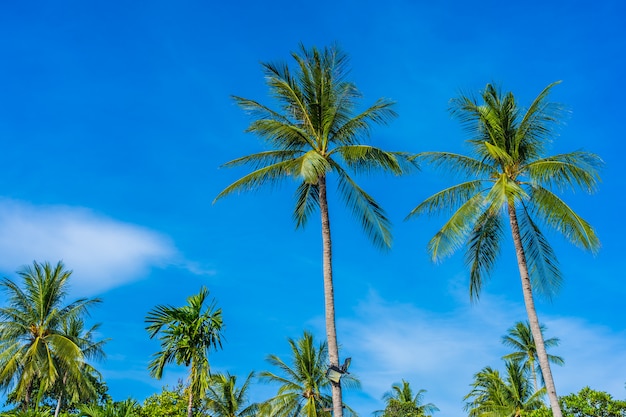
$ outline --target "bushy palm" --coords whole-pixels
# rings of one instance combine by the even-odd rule
[[[254,373],[250,373],[240,387],[237,387],[237,377],[229,374],[216,374],[211,376],[210,382],[207,392],[207,407],[209,412],[212,417],[251,417],[256,415],[258,408],[257,404],[248,404],[248,390]]]
[[[93,340],[101,324],[96,324],[86,330],[84,320],[80,318],[72,317],[61,325],[61,333],[74,342],[81,350],[82,356],[85,360],[80,365],[80,374],[72,374],[66,370],[62,370],[62,377],[58,379],[53,389],[58,394],[57,405],[54,416],[57,417],[64,399],[68,398],[71,402],[76,403],[80,401],[86,402],[97,398],[98,394],[95,382],[101,380],[101,374],[86,360],[102,360],[105,356],[103,346],[109,340]]]
[[[109,402],[103,405],[85,405],[79,408],[79,416],[84,417],[139,417],[139,404],[133,399],[130,398],[120,402]]]
[[[15,398],[23,404],[25,410],[32,401],[31,395],[36,388],[40,396],[52,388],[61,375],[80,378],[85,358],[83,350],[74,340],[63,332],[62,326],[86,313],[89,306],[100,301],[96,299],[81,298],[68,304],[64,303],[71,271],[65,270],[63,263],[59,262],[54,267],[48,263],[33,262],[33,266],[27,266],[17,272],[22,280],[22,286],[6,277],[0,283],[0,288],[7,294],[8,306],[0,308],[0,388],[13,391]]]
[[[517,322],[512,328],[508,329],[507,333],[502,339],[503,344],[516,350],[504,356],[503,359],[522,363],[523,367],[527,372],[531,373],[535,389],[538,390],[537,373],[541,374],[541,370],[538,364],[536,347],[530,326],[530,322]],[[559,342],[558,338],[544,339],[544,345],[546,349],[558,346]],[[564,363],[563,359],[559,356],[548,354],[548,359],[550,363],[561,365]],[[545,326],[540,324],[542,335],[545,331]],[[543,376],[540,377],[544,386]]]
[[[402,380],[401,383],[392,384],[392,390],[384,394],[383,399],[386,405],[386,409],[375,413],[384,417],[391,416],[395,416],[400,414],[405,416],[409,415],[412,417],[420,417],[431,416],[434,412],[439,410],[434,404],[430,403],[423,404],[423,397],[427,390],[421,389],[414,394],[409,382]],[[394,410],[401,410],[401,413],[395,413]]]
[[[269,355],[267,361],[276,368],[278,372],[265,371],[260,373],[260,379],[265,382],[279,384],[277,395],[260,406],[261,415],[280,417],[306,417],[329,416],[333,399],[329,394],[331,383],[326,374],[328,367],[328,355],[327,344],[323,341],[316,346],[312,333],[304,332],[303,337],[297,340],[288,339],[291,351],[290,364],[275,355]],[[350,374],[346,374],[343,378],[345,387],[358,387],[359,381]]]
[[[208,387],[210,368],[208,354],[211,349],[221,348],[222,326],[222,310],[217,308],[214,300],[206,309],[202,309],[209,293],[207,287],[202,287],[199,293],[191,296],[187,300],[188,304],[181,307],[174,307],[166,305],[159,305],[149,312],[146,318],[148,324],[146,328],[151,338],[159,335],[162,350],[153,355],[153,359],[149,364],[150,374],[157,379],[161,379],[165,365],[173,363],[184,366],[189,368],[189,393],[188,416],[193,417],[193,400],[204,398]]]
[[[249,166],[253,171],[227,187],[217,196],[216,200],[235,192],[246,191],[288,180],[295,180],[298,184],[295,196],[296,202],[293,217],[297,227],[303,227],[313,212],[319,209],[321,217],[326,327],[330,365],[339,366],[339,361],[336,331],[332,266],[331,234],[327,193],[327,177],[333,175],[336,179],[339,193],[348,208],[359,220],[364,230],[376,245],[389,248],[391,241],[390,223],[383,210],[373,198],[357,185],[349,171],[359,174],[379,171],[402,174],[413,164],[405,153],[388,152],[366,144],[364,140],[369,134],[372,123],[381,124],[396,116],[391,102],[383,99],[361,112],[357,112],[356,107],[360,94],[355,85],[346,80],[348,57],[336,47],[306,49],[302,45],[300,53],[293,53],[296,71],[283,64],[264,63],[263,67],[270,93],[280,106],[277,111],[256,101],[234,96],[238,104],[255,117],[247,131],[256,134],[270,146],[270,150],[242,157],[227,163],[226,167]],[[342,417],[341,385],[334,382],[332,388],[334,417]]]
[[[478,296],[484,281],[493,270],[504,234],[504,221],[509,223],[516,253],[527,313],[536,345],[538,357],[555,417],[561,417],[557,396],[534,304],[533,289],[549,296],[559,287],[561,277],[555,253],[542,232],[540,225],[550,227],[578,246],[595,252],[599,247],[599,241],[592,227],[568,206],[553,190],[581,188],[590,192],[594,191],[599,180],[600,157],[589,152],[579,151],[551,156],[545,156],[559,113],[559,106],[546,100],[554,83],[543,90],[525,111],[519,107],[512,93],[502,94],[494,85],[488,85],[481,96],[482,103],[473,97],[462,96],[452,101],[452,114],[459,117],[473,137],[468,141],[474,155],[468,156],[445,152],[426,152],[418,155],[416,159],[429,162],[448,171],[468,175],[468,180],[439,192],[428,198],[414,209],[409,216],[452,210],[452,216],[429,242],[429,249],[434,260],[441,260],[464,245],[466,249],[466,261],[470,268],[470,294],[475,300]]]
[[[543,404],[542,397],[545,393],[545,388],[535,392],[521,364],[511,361],[506,361],[506,376],[503,380],[498,371],[487,366],[475,375],[471,391],[463,400],[471,400],[466,403],[465,410],[469,412],[469,417],[519,417],[525,415],[530,411],[542,408]]]

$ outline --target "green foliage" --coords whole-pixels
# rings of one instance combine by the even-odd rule
[[[467,402],[464,409],[469,412],[470,417],[494,416],[509,417],[515,417],[522,416],[529,412],[539,409],[544,406],[542,398],[545,394],[545,388],[535,392],[528,377],[528,373],[523,371],[521,363],[506,361],[506,373],[503,378],[499,372],[487,366],[474,375],[474,380],[471,391],[464,398]]]
[[[256,415],[258,408],[258,404],[248,404],[247,394],[254,373],[250,373],[241,385],[237,386],[237,377],[229,374],[218,374],[212,375],[207,394],[207,407],[209,412],[212,417],[252,417]]]
[[[78,415],[81,417],[140,417],[140,405],[134,400],[130,398],[120,402],[108,402],[103,405],[95,405],[95,404],[80,406]]]
[[[260,405],[260,414],[274,417],[310,417],[329,416],[329,410],[332,404],[330,393],[331,381],[325,376],[328,365],[326,342],[322,342],[316,346],[312,334],[305,331],[303,337],[297,340],[292,339],[288,340],[291,350],[290,364],[275,355],[269,355],[267,360],[278,372],[264,371],[259,374],[262,381],[279,385],[277,395]],[[360,386],[358,381],[352,374],[347,374],[342,377],[342,386],[348,388]]]
[[[221,348],[222,313],[214,301],[204,310],[204,305],[209,293],[207,287],[202,287],[199,293],[188,297],[188,304],[181,307],[175,307],[164,305],[159,305],[149,312],[146,318],[147,330],[151,338],[159,335],[162,350],[153,355],[153,359],[149,364],[150,374],[157,379],[161,379],[165,365],[172,363],[189,367],[189,389],[193,399],[201,399],[205,397],[208,387],[210,372],[210,366],[208,358],[209,350]],[[188,415],[192,415],[191,404],[188,409]]]
[[[51,413],[50,409],[42,408],[43,409],[23,410],[17,410],[6,412],[0,413],[0,417],[50,417]]]
[[[611,395],[605,392],[592,390],[587,386],[576,394],[571,394],[560,398],[560,402],[565,417],[626,417],[626,401],[614,400]]]
[[[529,321],[524,322],[518,322],[511,328],[507,330],[507,334],[501,338],[503,344],[514,349],[512,353],[505,355],[503,359],[522,363],[524,369],[532,375],[534,386],[538,390],[537,377],[539,373],[543,384],[543,378],[537,356],[537,350]],[[555,347],[560,343],[558,338],[544,339],[544,344],[546,348]],[[563,366],[564,362],[561,357],[549,354],[548,359],[551,363]],[[540,324],[540,330],[542,334],[545,332],[545,326]]]
[[[67,293],[67,284],[72,272],[64,269],[64,265],[60,261],[54,267],[48,263],[33,262],[33,266],[27,266],[17,272],[22,280],[21,285],[5,277],[0,283],[0,287],[7,295],[8,305],[0,309],[0,389],[9,393],[8,398],[14,399],[14,403],[20,403],[24,409],[38,404],[39,400],[65,380],[66,393],[76,400],[88,397],[94,391],[87,389],[88,381],[83,375],[91,352],[81,338],[67,332],[71,323],[82,322],[81,317],[87,313],[89,307],[100,300],[82,298],[68,304],[64,304]]]
[[[593,251],[599,249],[599,241],[591,226],[573,211],[552,190],[581,188],[589,192],[594,192],[600,179],[598,171],[602,163],[598,156],[589,152],[579,151],[551,156],[545,155],[560,114],[560,106],[546,100],[554,83],[544,89],[526,110],[521,109],[511,93],[503,93],[490,83],[482,93],[480,102],[474,97],[462,96],[452,100],[451,113],[460,119],[471,135],[469,142],[472,154],[467,156],[444,152],[425,152],[417,155],[416,159],[446,170],[467,176],[467,180],[433,195],[414,208],[407,217],[444,212],[453,212],[449,219],[430,241],[428,247],[434,260],[440,261],[462,247],[466,249],[465,258],[470,270],[470,297],[477,299],[484,283],[492,271],[498,256],[504,234],[502,217],[505,213],[518,219],[523,249],[534,290],[549,297],[559,288],[561,277],[555,254],[538,225],[542,224],[554,229],[577,246]]]
[[[414,394],[409,382],[402,380],[402,383],[392,384],[392,390],[386,393],[383,397],[386,403],[385,409],[374,414],[384,417],[424,417],[431,416],[434,412],[440,410],[432,403],[423,404],[423,397],[426,391],[421,389]]]
[[[171,390],[164,386],[160,393],[156,393],[145,399],[140,412],[141,417],[153,417],[157,416],[166,417],[186,417],[188,404],[188,396],[185,391],[182,381],[179,381],[177,385]]]
[[[259,136],[272,149],[228,162],[225,166],[232,167],[243,165],[249,166],[253,171],[224,189],[215,200],[236,192],[248,191],[294,179],[299,183],[295,196],[296,205],[293,214],[297,227],[304,227],[312,212],[320,208],[320,181],[332,172],[338,180],[338,189],[348,208],[360,222],[366,233],[377,246],[389,247],[391,243],[390,223],[381,207],[351,178],[348,171],[367,174],[377,170],[401,175],[415,164],[406,153],[384,151],[364,143],[370,132],[372,124],[384,124],[396,116],[391,101],[381,99],[363,111],[357,112],[356,106],[361,94],[353,83],[347,81],[348,57],[337,47],[305,49],[302,45],[299,53],[293,53],[295,67],[268,63],[262,64],[270,94],[278,102],[279,110],[274,110],[253,100],[234,96],[235,101],[254,118],[247,130]]]
[[[412,404],[392,399],[387,404],[381,415],[383,417],[424,417],[425,415],[423,411],[417,408]]]

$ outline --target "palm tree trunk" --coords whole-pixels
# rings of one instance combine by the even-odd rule
[[[30,406],[30,401],[32,389],[32,381],[28,381],[27,386],[25,392],[25,398],[23,406],[23,411],[25,412],[27,411],[29,406]]]
[[[187,415],[189,417],[193,417],[193,395],[191,387],[191,384],[189,387],[189,397]]]
[[[544,379],[553,415],[553,417],[562,417],[562,413],[559,404],[544,342],[534,303],[531,282],[529,277],[528,268],[514,205],[510,202],[508,205],[508,212],[521,280],[524,300],[532,334],[534,339],[540,366]]]
[[[63,395],[63,390],[62,390],[61,389],[57,403],[54,415],[54,417],[58,417],[60,411]],[[63,376],[62,383],[63,389],[64,389],[66,382],[67,384],[67,379],[68,375],[66,371]]]
[[[60,411],[62,399],[63,394],[61,393],[60,392],[59,396],[55,410],[54,417],[58,417]]]
[[[319,201],[321,216],[321,223],[323,246],[323,272],[324,288],[325,310],[326,330],[329,359],[330,365],[339,367],[339,360],[335,318],[334,289],[333,285],[332,262],[332,251],[330,226],[326,188],[326,180],[325,176],[320,176],[319,181]],[[331,382],[332,390],[333,412],[333,417],[342,417],[343,407],[341,385],[340,381],[336,383]]]

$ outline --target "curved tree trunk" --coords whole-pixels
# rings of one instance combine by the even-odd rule
[[[534,340],[540,367],[543,375],[553,415],[553,417],[562,417],[562,413],[560,408],[544,342],[535,308],[528,268],[514,205],[509,202],[508,209],[509,219],[519,268],[524,300],[531,330]]]
[[[324,175],[319,178],[319,203],[321,215],[321,223],[323,247],[323,271],[324,289],[326,332],[330,365],[339,367],[339,360],[335,318],[334,290],[333,286],[331,237],[326,188],[326,179]],[[341,382],[335,383],[331,382],[332,386],[333,417],[342,417],[343,407],[341,387]]]

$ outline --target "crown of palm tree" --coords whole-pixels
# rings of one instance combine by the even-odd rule
[[[97,299],[80,298],[69,304],[63,304],[67,293],[67,282],[72,272],[65,269],[63,262],[58,262],[54,267],[48,262],[43,263],[33,262],[34,265],[25,267],[17,273],[22,279],[22,287],[17,283],[5,277],[0,283],[0,287],[8,295],[8,306],[0,309],[0,388],[6,390],[13,389],[16,398],[22,399],[25,407],[27,407],[36,381],[40,395],[49,390],[55,383],[61,372],[76,376],[80,375],[85,353],[72,337],[63,332],[63,326],[67,323],[78,319],[87,312],[88,307],[101,301]]]

